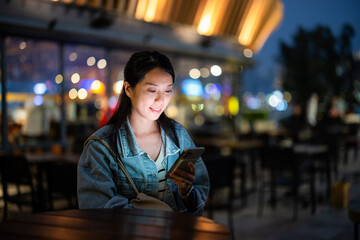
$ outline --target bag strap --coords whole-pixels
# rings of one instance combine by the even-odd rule
[[[132,186],[137,196],[139,193],[139,192],[134,182],[121,160],[115,153],[111,148],[104,140],[97,136],[92,135],[85,141],[84,146],[88,143],[88,141],[92,140],[96,140],[103,144],[109,151],[110,153],[116,160],[121,169],[125,175]]]

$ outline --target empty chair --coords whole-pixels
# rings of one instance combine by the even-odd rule
[[[56,200],[60,200],[62,199],[67,201],[67,206],[60,208],[77,208],[77,164],[63,161],[56,161],[52,162],[47,162],[42,165],[42,169],[44,170],[46,179],[47,189],[47,196],[49,201],[50,209],[53,210],[56,208],[54,204]]]
[[[297,220],[299,200],[300,202],[299,190],[302,185],[306,183],[309,184],[311,208],[311,213],[314,213],[316,208],[315,201],[315,188],[314,177],[311,169],[303,159],[297,157],[291,148],[269,147],[265,147],[260,150],[260,156],[262,175],[261,182],[259,186],[258,216],[262,215],[266,189],[270,189],[270,202],[273,209],[276,209],[277,199],[277,191],[279,187],[285,188],[287,195],[285,196],[292,198],[293,206],[293,213],[292,220]]]
[[[205,155],[203,158],[208,171],[209,176],[210,180],[210,188],[209,197],[207,202],[205,206],[205,210],[209,212],[209,218],[213,218],[213,212],[219,210],[227,210],[229,228],[233,234],[233,211],[234,189],[234,177],[235,157],[232,155],[228,156],[216,155]]]
[[[34,186],[32,173],[28,162],[24,155],[20,155],[8,154],[4,154],[0,156],[0,169],[2,186],[4,203],[4,212],[3,219],[6,219],[8,215],[8,203],[16,203],[20,211],[22,211],[24,206],[30,206],[32,212],[35,212],[37,208],[37,197]],[[14,185],[16,190],[16,194],[9,194],[9,185]]]

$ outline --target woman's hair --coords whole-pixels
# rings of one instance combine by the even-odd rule
[[[130,86],[134,89],[137,84],[144,79],[145,75],[152,70],[156,68],[161,68],[172,76],[173,82],[175,81],[175,73],[171,62],[168,57],[162,54],[157,51],[143,51],[141,52],[137,52],[132,55],[126,64],[124,71],[124,81],[128,82]],[[114,130],[118,130],[125,122],[128,116],[131,112],[131,105],[132,107],[131,99],[126,95],[124,86],[119,97],[117,107],[114,113],[107,123],[107,125],[113,125]],[[174,126],[174,121],[166,116],[164,112],[163,112],[158,119],[157,122],[165,131],[168,136],[178,145],[177,137],[176,136]]]

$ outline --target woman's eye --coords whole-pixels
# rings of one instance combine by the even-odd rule
[[[167,90],[164,92],[168,93],[172,93],[172,90]]]
[[[148,92],[155,93],[157,91],[155,90],[150,90],[152,89],[148,90]]]

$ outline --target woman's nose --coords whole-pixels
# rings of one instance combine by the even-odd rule
[[[158,93],[155,100],[158,101],[159,101],[163,102],[164,100],[164,94],[160,92],[158,92]]]

